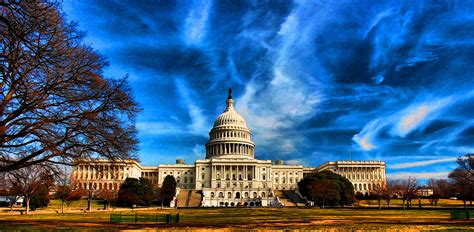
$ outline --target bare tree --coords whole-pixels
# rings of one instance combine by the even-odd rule
[[[61,201],[61,213],[64,213],[64,207],[66,203],[67,200],[72,192],[72,186],[73,184],[71,178],[71,174],[70,170],[67,166],[63,166],[63,167],[57,169],[62,169],[60,172],[59,170],[56,176],[56,183],[57,189],[55,194],[57,198]]]
[[[429,197],[429,201],[432,206],[436,206],[440,198],[448,198],[452,193],[453,188],[452,184],[447,181],[449,180],[443,179],[429,179],[427,186],[433,190],[433,194]]]
[[[30,202],[31,198],[46,188],[49,189],[54,183],[54,179],[52,171],[44,166],[35,165],[27,167],[10,172],[11,178],[11,185],[15,190],[19,194],[23,197],[26,204],[26,214],[30,213],[29,212],[30,206]]]
[[[381,200],[385,198],[386,190],[387,192],[387,187],[386,182],[382,182],[382,183],[375,185],[373,191],[370,195],[373,195],[377,200],[378,204],[378,208],[381,209]]]
[[[11,184],[10,180],[6,178],[2,178],[2,182],[0,192],[0,196],[4,196],[8,203],[10,208],[10,211],[13,211],[13,208],[18,201],[21,197],[16,189],[11,186]]]
[[[12,211],[14,206],[18,201],[21,197],[16,190],[17,189],[12,188],[10,180],[9,181],[10,176],[5,173],[0,173],[0,196],[4,196],[6,199],[9,205],[10,209],[10,211]]]
[[[71,187],[67,184],[62,184],[57,186],[56,196],[57,196],[60,201],[61,199],[61,213],[64,213],[64,205],[65,205],[68,198],[72,192],[72,191]]]
[[[464,208],[468,209],[467,208],[467,201],[470,201],[470,205],[472,205],[472,200],[474,197],[474,187],[472,183],[466,178],[467,172],[459,168],[458,168],[456,169],[450,173],[448,177],[452,180],[454,189],[456,194],[459,198],[463,200],[464,204]]]
[[[394,195],[398,193],[401,187],[400,180],[393,180],[389,179],[391,180],[387,180],[385,190],[384,197],[383,197],[384,199],[387,203],[387,207],[390,208],[390,202]]]
[[[75,201],[79,200],[84,196],[86,195],[85,190],[81,189],[76,189],[72,190],[65,200],[66,200],[65,203],[68,208],[72,202]]]
[[[466,202],[470,200],[470,205],[472,205],[472,201],[474,197],[474,154],[467,154],[463,157],[460,157],[457,159],[458,167],[453,171],[448,176],[452,181],[456,194],[464,201],[464,207],[467,208]]]
[[[461,172],[463,174],[462,177],[468,182],[472,184],[474,184],[474,154],[467,153],[464,157],[459,157],[457,160],[458,165],[459,167],[458,168]]]
[[[124,159],[135,158],[135,152],[137,148],[136,129],[134,125],[134,119],[139,109],[131,94],[131,89],[125,78],[115,79],[102,77],[102,70],[107,64],[104,58],[82,43],[82,33],[76,29],[76,23],[66,23],[59,9],[59,5],[53,1],[1,1],[0,5],[3,11],[0,17],[0,101],[0,172],[6,172],[41,163],[52,163],[71,164],[73,158],[103,157],[113,159]]]
[[[400,191],[402,195],[403,207],[404,211],[408,205],[410,208],[412,204],[411,202],[413,198],[417,197],[416,192],[418,189],[418,181],[413,177],[408,177],[407,179],[403,180],[400,181],[400,185],[401,187]]]

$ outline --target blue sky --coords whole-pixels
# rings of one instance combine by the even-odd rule
[[[80,29],[86,31],[85,42],[107,57],[110,65],[103,74],[112,78],[128,75],[137,100],[143,109],[136,122],[139,132],[141,162],[145,165],[173,163],[176,158],[183,158],[188,162],[204,158],[208,134],[214,120],[224,109],[228,86],[233,88],[237,110],[246,118],[256,144],[256,157],[260,159],[283,159],[290,163],[317,166],[325,161],[354,159],[361,160],[384,160],[387,164],[387,172],[392,179],[414,176],[420,179],[443,178],[456,166],[455,158],[474,150],[474,13],[474,2],[466,1],[334,1],[113,1],[81,1],[64,1],[63,8],[68,20],[78,21]]]

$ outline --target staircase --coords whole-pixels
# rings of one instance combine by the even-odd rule
[[[190,195],[188,199],[187,206],[188,207],[197,207],[201,206],[202,196],[202,192],[197,190],[190,190]]]
[[[187,190],[181,189],[177,197],[177,207],[186,207],[188,203],[189,196],[191,195],[191,190]]]
[[[306,204],[305,200],[301,198],[301,196],[294,191],[292,190],[285,190],[283,191],[287,198],[288,198],[297,206],[305,206]]]
[[[289,200],[283,191],[281,190],[274,190],[274,192],[275,196],[279,198],[280,202],[286,207],[291,206],[296,206],[295,202],[294,204],[290,199]]]
[[[177,199],[178,207],[198,207],[201,205],[202,197],[202,193],[201,191],[193,190],[189,190],[181,189],[178,195]]]

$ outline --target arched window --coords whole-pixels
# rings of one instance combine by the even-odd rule
[[[262,180],[266,180],[266,175],[264,174],[262,174]]]
[[[220,180],[220,173],[217,173],[217,180]]]
[[[211,192],[211,197],[214,197],[214,192]]]
[[[266,197],[265,196],[265,192],[262,192],[261,195],[262,198]]]
[[[222,198],[224,197],[223,192],[219,192],[219,197]]]
[[[230,192],[228,192],[228,198],[230,199],[232,197],[232,193]]]
[[[235,196],[236,199],[240,199],[240,192],[237,192]]]
[[[206,179],[205,178],[205,173],[202,173],[201,176],[202,180]]]
[[[249,193],[247,192],[244,193],[245,198],[248,198],[249,197]]]
[[[285,177],[282,177],[282,183],[285,183]]]

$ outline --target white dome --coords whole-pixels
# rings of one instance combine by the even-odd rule
[[[232,99],[228,99],[227,102],[227,106],[224,112],[218,116],[214,123],[214,128],[222,126],[234,126],[241,127],[241,129],[245,129],[248,130],[248,128],[246,122],[242,116],[234,109],[234,102]]]
[[[218,116],[214,123],[214,125],[209,134],[210,138],[209,142],[206,145],[206,158],[226,158],[253,159],[254,157],[254,149],[255,145],[251,139],[251,133],[247,126],[245,119],[234,109],[234,101],[232,98],[232,92],[229,88],[229,95],[226,104],[226,108],[223,113]]]

